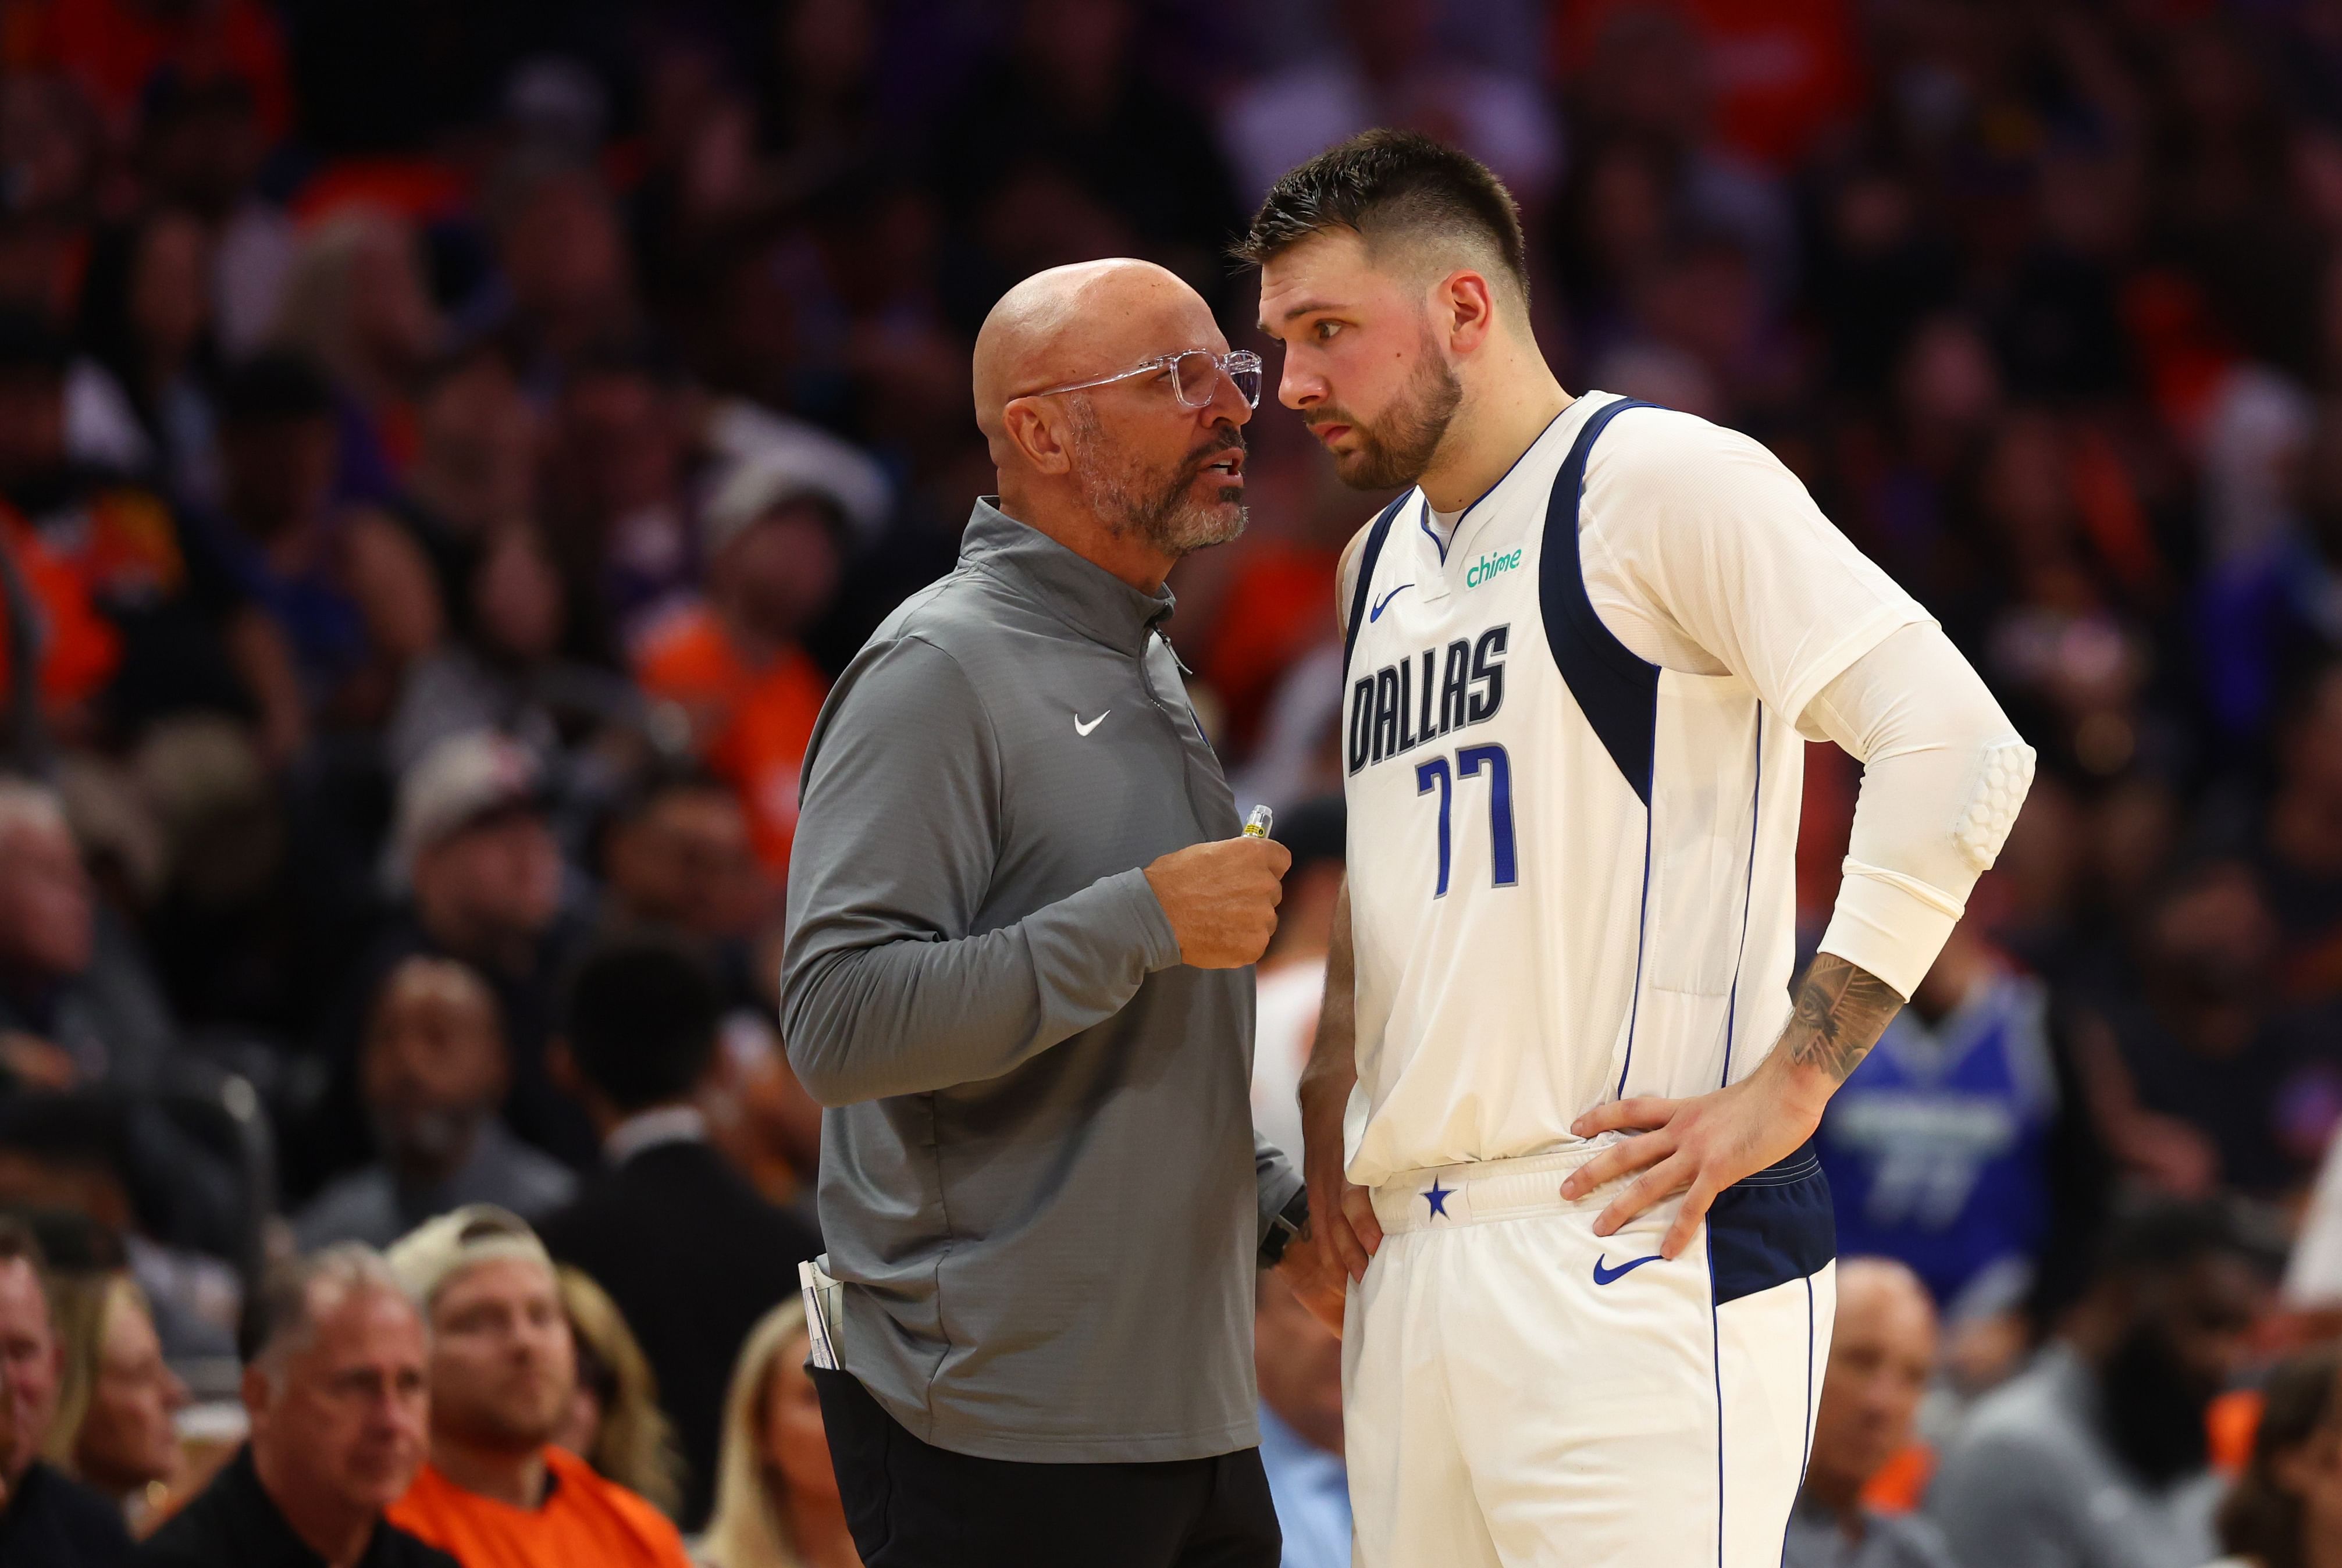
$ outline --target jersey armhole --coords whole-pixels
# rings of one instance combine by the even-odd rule
[[[1548,647],[1566,684],[1628,784],[1647,808],[1651,796],[1659,668],[1628,650],[1599,618],[1585,585],[1579,543],[1579,515],[1588,458],[1598,435],[1617,414],[1649,404],[1621,398],[1596,411],[1582,428],[1554,482],[1540,549],[1538,596]]]
[[[1343,626],[1344,650],[1342,668],[1346,681],[1361,624],[1365,617],[1375,571],[1393,520],[1413,492],[1409,491],[1393,501],[1375,519],[1363,534],[1363,546],[1356,539],[1348,549],[1356,553],[1356,574],[1348,596],[1349,612]]]

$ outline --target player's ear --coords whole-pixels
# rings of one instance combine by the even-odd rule
[[[1495,300],[1486,276],[1476,270],[1462,269],[1449,275],[1441,285],[1436,305],[1447,319],[1449,347],[1458,355],[1471,354],[1484,343],[1495,327]]]
[[[1056,406],[1056,399],[1022,398],[1010,401],[1003,410],[1004,434],[1029,467],[1041,474],[1060,474],[1069,472],[1072,465],[1071,429]]]

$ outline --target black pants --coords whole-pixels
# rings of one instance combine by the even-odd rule
[[[901,1427],[851,1374],[813,1367],[846,1517],[866,1568],[1277,1568],[1282,1553],[1281,1535],[1257,1449],[1190,1461],[1119,1463],[1025,1463],[966,1455],[929,1445]]]

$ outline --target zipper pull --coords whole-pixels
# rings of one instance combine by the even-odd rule
[[[1174,658],[1175,665],[1184,677],[1193,677],[1196,673],[1186,664],[1166,634],[1158,630],[1154,634]]]

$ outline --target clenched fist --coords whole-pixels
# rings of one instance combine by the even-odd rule
[[[1161,857],[1146,867],[1145,874],[1176,932],[1183,964],[1206,969],[1240,967],[1258,961],[1275,930],[1283,875],[1292,864],[1289,851],[1271,839],[1242,836],[1196,844]]]

